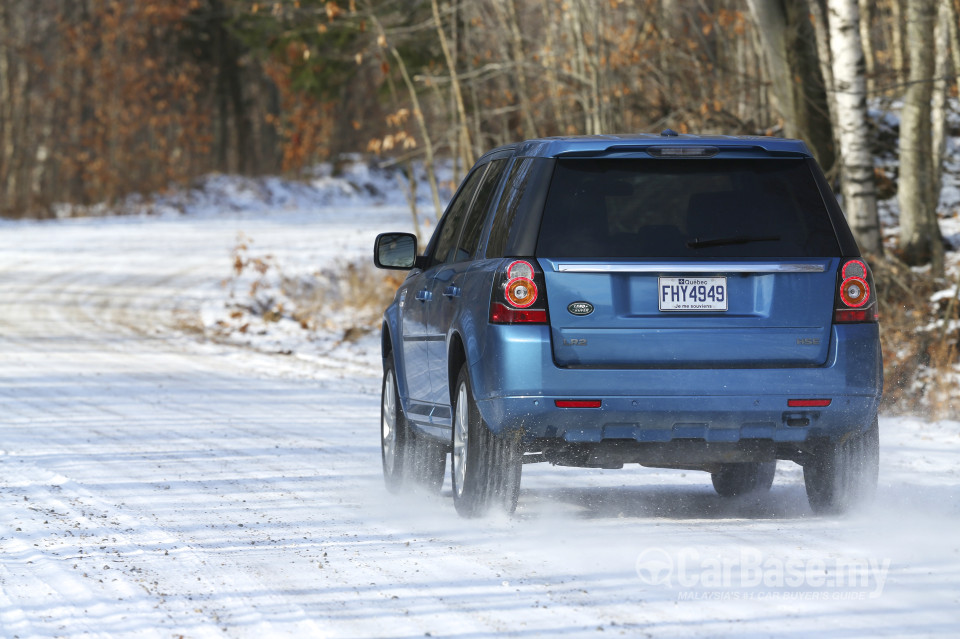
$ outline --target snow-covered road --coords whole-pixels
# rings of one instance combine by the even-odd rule
[[[607,472],[527,465],[517,515],[476,521],[458,520],[446,485],[440,497],[395,499],[382,490],[378,438],[379,371],[334,358],[306,360],[199,341],[177,330],[177,318],[195,312],[229,274],[229,255],[239,230],[256,240],[259,249],[290,255],[305,251],[326,260],[367,250],[375,233],[402,225],[402,208],[361,209],[346,218],[330,212],[4,224],[0,234],[0,637],[341,637],[626,636],[957,636],[960,621],[960,423],[881,418],[882,464],[878,505],[868,513],[848,518],[813,518],[806,504],[799,467],[782,461],[770,495],[726,502],[713,493],[707,474],[632,468]]]

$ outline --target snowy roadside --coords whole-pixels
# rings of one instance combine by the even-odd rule
[[[403,190],[406,180],[395,170],[376,169],[357,160],[341,167],[341,174],[334,178],[330,165],[317,166],[314,178],[301,183],[271,178],[247,181],[220,175],[206,179],[197,190],[177,195],[157,204],[162,212],[174,207],[192,218],[216,217],[229,210],[244,216],[273,215],[279,210],[306,217],[323,227],[322,238],[337,238],[335,246],[322,241],[277,244],[252,230],[238,232],[226,265],[219,293],[206,298],[195,318],[183,313],[178,317],[182,327],[202,333],[207,339],[294,357],[317,364],[331,359],[366,371],[379,368],[379,324],[384,305],[403,277],[373,269],[371,255],[374,235],[385,230],[413,231],[413,224]],[[428,234],[431,230],[432,206],[428,199],[424,176],[420,176],[418,207],[421,223]],[[450,196],[449,167],[443,167],[439,174],[446,177],[443,195]]]

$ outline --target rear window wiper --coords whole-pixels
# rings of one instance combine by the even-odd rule
[[[701,240],[698,238],[686,243],[687,247],[693,249],[723,246],[761,242],[772,242],[781,240],[781,236],[735,236],[731,237],[719,238]]]

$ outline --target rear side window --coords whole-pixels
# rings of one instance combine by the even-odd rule
[[[494,193],[507,161],[506,159],[492,161],[480,185],[472,208],[465,224],[458,246],[458,261],[463,261],[471,258],[476,250],[484,222],[487,218],[486,214],[490,205],[490,201]]]
[[[456,243],[466,215],[472,202],[481,178],[485,173],[484,166],[476,169],[469,175],[451,203],[441,222],[433,251],[432,264],[455,262],[457,257]]]
[[[487,245],[486,258],[502,257],[510,235],[514,228],[514,220],[526,193],[533,172],[534,158],[524,158],[516,160],[508,177],[507,182],[498,207]]]
[[[614,159],[571,159],[558,161],[546,200],[536,255],[561,258],[770,258],[774,257],[795,258],[840,256],[840,249],[832,224],[811,170],[804,159],[716,159],[712,160]]]

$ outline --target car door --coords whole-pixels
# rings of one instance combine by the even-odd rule
[[[410,294],[414,299],[407,304],[412,309],[411,317],[415,315],[419,320],[418,335],[412,348],[418,348],[417,364],[410,363],[408,367],[417,367],[416,371],[409,371],[409,376],[417,376],[423,394],[422,399],[432,405],[435,401],[430,372],[432,359],[444,350],[445,334],[438,331],[435,322],[431,325],[431,318],[435,317],[435,308],[443,298],[444,291],[436,282],[436,276],[445,266],[455,260],[460,232],[486,168],[486,165],[476,168],[467,176],[448,207],[427,250],[428,266],[410,285]],[[431,406],[429,422],[433,422],[433,410]],[[449,416],[440,416],[448,420]]]
[[[436,266],[430,288],[434,301],[428,310],[426,321],[426,332],[431,336],[427,344],[427,360],[430,371],[431,387],[431,402],[440,405],[450,404],[447,356],[447,338],[452,324],[462,304],[471,304],[477,301],[463,298],[464,280],[469,276],[490,206],[507,162],[506,158],[491,161],[478,170],[482,175],[475,196],[464,217],[459,234],[450,236],[452,240],[439,256],[444,261]]]
[[[412,402],[408,410],[411,418],[418,419],[421,413],[429,414],[429,409],[424,409],[422,404],[429,401],[430,393],[430,382],[428,370],[425,364],[427,355],[425,340],[426,313],[424,293],[426,287],[427,277],[422,271],[410,276],[398,293],[399,297],[401,344],[404,365],[401,373],[406,381],[407,397]]]

